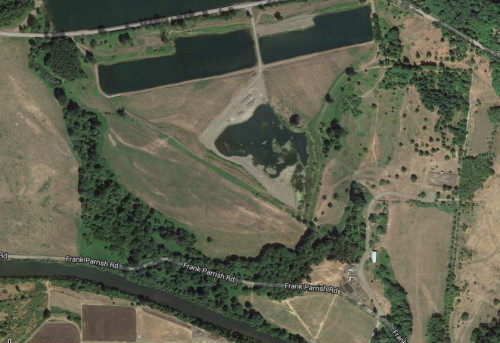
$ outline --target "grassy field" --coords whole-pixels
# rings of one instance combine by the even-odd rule
[[[42,314],[47,307],[47,297],[46,288],[43,283],[37,281],[36,283],[14,283],[5,279],[0,286],[0,322],[2,322],[2,330],[0,330],[0,339],[6,342],[8,338],[15,342],[22,342],[26,341],[34,330],[41,325],[44,319]]]
[[[276,111],[286,116],[296,113],[300,115],[303,123],[306,124],[313,120],[321,109],[324,102],[324,98],[326,93],[334,81],[343,73],[345,68],[352,64],[364,54],[373,52],[373,45],[367,44],[359,47],[351,47],[339,49],[329,52],[323,53],[305,60],[300,60],[282,65],[267,67],[265,72],[266,84],[268,90],[270,101]]]
[[[77,163],[71,152],[68,139],[57,102],[45,87],[28,68],[27,56],[29,47],[27,41],[2,39],[0,43],[0,57],[3,62],[0,66],[0,91],[2,95],[0,139],[0,250],[20,254],[43,255],[77,254],[77,231],[74,219],[79,217],[80,207],[77,190]]]
[[[500,104],[500,97],[497,96],[492,86],[491,72],[489,68],[489,61],[484,57],[477,57],[473,71],[469,103],[470,103],[470,117],[469,128],[470,132],[467,140],[468,146],[468,154],[471,155],[487,152],[493,129],[487,113],[489,108]]]
[[[499,309],[495,299],[500,299],[500,289],[498,281],[498,267],[500,263],[500,234],[497,223],[500,219],[500,214],[498,210],[498,195],[500,188],[498,173],[500,173],[500,165],[497,160],[495,166],[496,175],[489,178],[482,189],[477,192],[474,199],[475,203],[474,207],[463,216],[469,228],[463,234],[464,243],[461,250],[457,281],[457,285],[464,290],[455,305],[451,318],[451,324],[452,340],[466,343],[470,343],[470,336],[473,329],[483,322],[489,322]],[[468,320],[462,317],[463,313],[468,313]]]
[[[363,343],[369,341],[376,323],[375,319],[368,314],[339,296],[310,293],[279,302],[270,300],[265,297],[253,295],[247,297],[243,300],[248,300],[269,322],[299,334],[307,340],[322,343]]]
[[[154,132],[130,120],[121,119],[116,117],[108,117],[111,130],[105,141],[103,152],[124,185],[155,208],[189,226],[198,237],[198,247],[209,255],[222,256],[233,254],[246,255],[255,255],[263,244],[270,242],[280,242],[290,246],[295,244],[303,232],[304,226],[300,224],[288,213],[256,197],[250,192],[225,179],[213,169],[184,153],[164,139],[154,137]]]
[[[413,319],[413,333],[410,339],[411,343],[425,343],[426,324],[432,313],[442,312],[444,290],[450,251],[449,251],[453,215],[433,208],[425,208],[413,206],[403,203],[389,205],[389,221],[386,235],[380,237],[380,244],[390,253],[391,261],[397,279],[407,292]]]

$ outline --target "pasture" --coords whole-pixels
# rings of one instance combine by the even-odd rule
[[[453,219],[452,215],[431,207],[424,208],[410,205],[406,203],[389,203],[389,221],[386,235],[380,236],[380,244],[390,253],[391,261],[397,279],[407,292],[413,319],[413,333],[410,339],[410,343],[426,343],[425,336],[427,322],[432,313],[443,311],[443,300],[450,250],[450,242]]]
[[[75,220],[79,217],[80,211],[77,189],[78,176],[76,159],[72,153],[59,106],[49,91],[28,67],[29,43],[23,40],[0,39],[0,57],[3,62],[0,66],[0,91],[2,95],[0,138],[0,250],[16,254],[43,255],[55,255],[76,254],[78,250],[76,245],[77,235]]]

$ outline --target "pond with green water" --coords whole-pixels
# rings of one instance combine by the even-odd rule
[[[245,157],[251,155],[254,166],[255,165],[263,166],[267,174],[272,178],[278,177],[284,168],[298,164],[306,165],[308,156],[307,153],[307,140],[305,134],[291,131],[284,123],[280,121],[273,109],[268,105],[259,105],[250,119],[242,123],[228,126],[215,141],[215,145],[219,152],[228,157],[235,156]]]
[[[264,36],[259,39],[262,58],[264,63],[270,63],[295,57],[350,45],[367,42],[372,40],[372,30],[370,18],[371,8],[366,6],[357,9],[317,16],[314,19],[315,26],[307,29],[283,33],[270,36]]]
[[[173,16],[187,13],[191,11],[196,12],[224,7],[246,2],[241,0],[127,0],[44,0],[51,20],[58,31],[68,31],[82,29],[95,29],[101,26],[107,27],[136,22],[154,17],[158,17]]]
[[[176,51],[175,55],[124,62],[110,65],[99,65],[98,70],[100,86],[105,93],[113,94],[146,89],[153,87],[223,74],[254,66],[256,61],[253,42],[249,30],[239,30],[223,34],[205,35],[186,38],[180,38],[175,41]]]

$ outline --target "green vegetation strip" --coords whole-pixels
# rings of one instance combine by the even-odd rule
[[[4,27],[15,26],[28,16],[29,12],[34,9],[34,0],[0,0],[0,27]]]
[[[403,338],[404,339],[408,340],[412,332],[412,314],[405,289],[401,286],[395,276],[394,270],[391,265],[389,254],[386,250],[382,249],[378,255],[378,263],[374,271],[375,277],[381,280],[384,286],[384,295],[391,303],[391,312],[386,318],[392,323],[394,327]],[[376,329],[371,341],[373,343],[391,342],[395,341],[394,334],[386,326],[380,329]]]

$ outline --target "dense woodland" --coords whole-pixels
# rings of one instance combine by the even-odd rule
[[[450,26],[464,33],[473,39],[478,41],[486,47],[494,51],[500,51],[500,4],[498,0],[445,0],[441,1],[427,0],[410,0],[425,11],[434,15]],[[468,47],[468,43],[448,30],[443,30],[443,35],[450,40],[452,48],[451,54],[452,58],[459,60],[463,58]],[[494,86],[496,91],[500,96],[500,59],[490,56],[492,61],[491,68],[493,73]]]
[[[381,280],[384,287],[384,295],[391,303],[391,311],[387,318],[402,337],[408,340],[412,332],[412,314],[405,289],[400,285],[395,276],[395,274],[390,262],[390,258],[388,252],[385,250],[381,250],[378,257],[379,261],[376,266],[374,272],[375,277]],[[373,343],[390,343],[396,341],[393,334],[387,327],[383,327],[380,329],[376,329],[371,341]]]
[[[17,26],[18,22],[25,18],[22,16],[27,16],[28,12],[34,8],[34,0],[0,0],[0,27]]]
[[[59,50],[68,51],[67,38],[48,40],[31,40],[30,65],[53,90],[55,97],[61,105],[64,119],[74,152],[80,162],[78,190],[82,207],[83,237],[84,244],[90,245],[105,241],[106,247],[114,255],[123,257],[132,265],[166,256],[198,265],[242,279],[272,283],[299,283],[308,278],[312,265],[321,263],[325,258],[351,262],[358,262],[364,250],[365,238],[365,228],[362,212],[370,198],[368,191],[361,185],[355,182],[351,183],[349,191],[349,200],[342,224],[338,227],[331,226],[317,227],[311,224],[293,250],[281,244],[266,244],[257,257],[245,257],[233,256],[223,259],[211,259],[195,248],[195,236],[185,227],[166,217],[146,204],[117,182],[114,173],[100,154],[102,135],[106,128],[105,118],[100,114],[83,107],[64,89],[64,84],[75,77],[81,77],[81,61],[72,54],[60,54],[73,62],[66,61],[55,69],[47,55]],[[191,271],[166,263],[135,273],[129,273],[124,275],[142,284],[164,289],[173,294],[185,298],[246,322],[262,331],[290,342],[303,342],[302,338],[266,322],[258,312],[241,304],[236,296],[249,292],[244,286]],[[256,288],[257,293],[280,299],[298,293],[278,288]],[[60,79],[63,74],[69,79]]]
[[[476,343],[498,343],[500,340],[500,322],[497,318],[493,318],[492,322],[488,324],[489,323],[481,323],[479,327],[473,330],[471,338],[471,342]],[[498,314],[500,317],[500,310]]]

